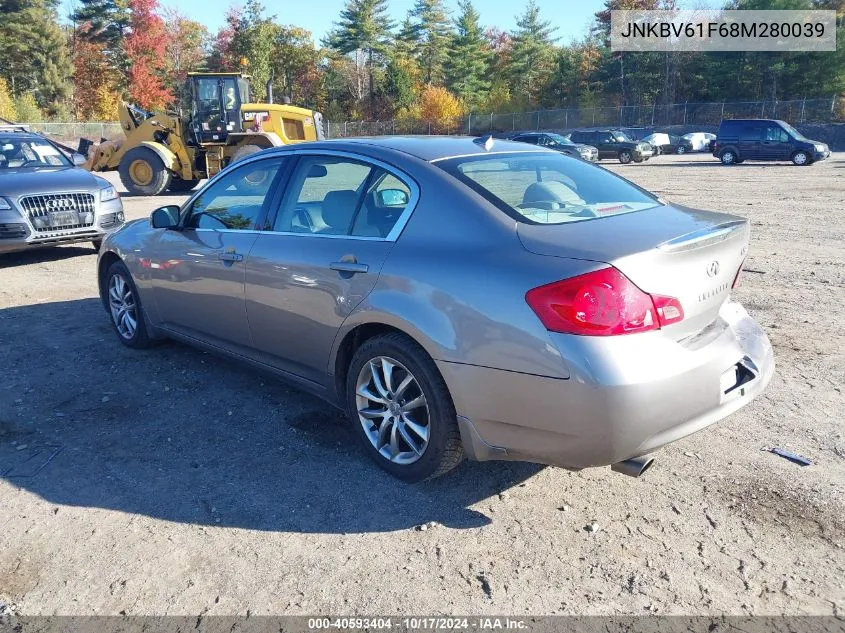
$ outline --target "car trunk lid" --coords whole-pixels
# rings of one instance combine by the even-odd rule
[[[539,225],[520,223],[517,230],[522,244],[528,251],[541,255],[584,259],[613,265],[642,290],[650,294],[678,298],[684,310],[684,319],[665,328],[670,335],[679,340],[698,332],[716,320],[720,309],[729,296],[731,288],[747,252],[749,236],[747,220],[735,216],[668,205],[661,205],[644,211],[610,216],[594,220],[555,225]]]

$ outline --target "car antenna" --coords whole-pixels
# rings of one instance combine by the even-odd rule
[[[492,134],[488,134],[488,135],[474,139],[473,142],[480,145],[484,147],[485,151],[489,151],[493,148],[494,142],[494,138]]]

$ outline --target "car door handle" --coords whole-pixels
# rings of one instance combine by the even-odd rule
[[[368,273],[368,265],[355,262],[345,261],[336,261],[329,265],[330,269],[341,272],[353,273]]]
[[[242,261],[244,257],[242,254],[230,252],[219,253],[218,258],[219,260],[229,262],[238,262]]]

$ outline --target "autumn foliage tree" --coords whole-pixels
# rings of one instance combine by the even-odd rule
[[[422,120],[432,124],[439,129],[447,127],[463,114],[462,103],[444,87],[429,86],[422,93],[420,97],[420,116]]]
[[[151,110],[160,110],[173,101],[173,95],[164,83],[166,44],[167,31],[163,20],[158,13],[158,0],[130,0],[129,5],[131,13],[129,23],[131,31],[126,38],[124,46],[129,63],[128,84],[128,91],[131,98],[140,107]]]
[[[9,90],[6,80],[2,77],[0,77],[0,118],[11,121],[15,121],[17,117],[14,101]]]
[[[115,121],[118,117],[119,90],[118,85],[120,77],[116,69],[109,64],[105,52],[105,44],[87,36],[88,25],[82,25],[74,38],[73,53],[73,75],[76,88],[73,101],[76,119],[86,121]]]

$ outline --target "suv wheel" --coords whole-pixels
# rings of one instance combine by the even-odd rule
[[[679,155],[685,154],[686,153],[686,149],[685,146],[681,145],[677,147],[676,152]]]
[[[797,166],[804,166],[810,164],[811,161],[808,153],[804,151],[799,150],[793,154],[792,158],[792,162]]]
[[[632,160],[632,156],[631,152],[627,151],[621,151],[618,155],[618,159],[620,163],[625,164],[629,164]]]
[[[736,153],[732,150],[726,150],[721,153],[720,158],[722,164],[727,165],[734,165],[737,161],[737,157]]]
[[[346,388],[347,405],[351,420],[367,452],[382,469],[405,481],[415,482],[441,475],[452,469],[461,461],[463,454],[454,406],[446,385],[435,364],[422,348],[402,334],[387,334],[367,340],[355,353],[349,367]]]
[[[146,324],[137,289],[126,265],[121,261],[117,261],[110,266],[106,273],[104,286],[106,293],[107,306],[113,327],[121,343],[132,348],[144,348],[150,346],[152,341],[147,330]]]

